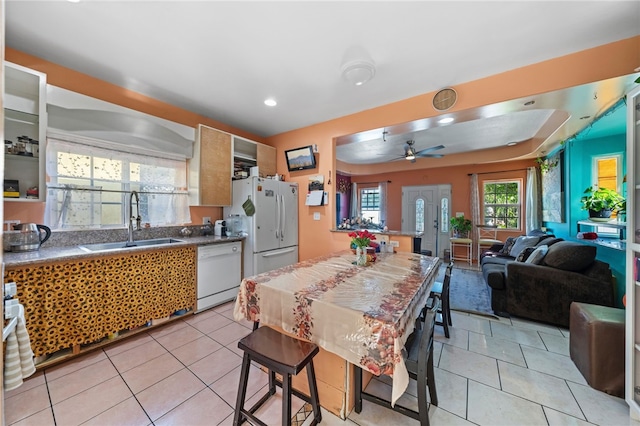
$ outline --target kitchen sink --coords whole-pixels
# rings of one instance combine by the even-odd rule
[[[131,243],[128,246],[126,242],[101,243],[82,245],[77,246],[82,250],[89,252],[94,252],[115,250],[138,247],[161,245],[184,242],[183,240],[168,238],[158,238],[156,239],[138,240]]]

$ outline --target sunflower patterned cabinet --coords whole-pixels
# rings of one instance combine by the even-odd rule
[[[113,255],[69,261],[53,262],[6,268],[5,281],[16,281],[18,288],[17,297],[24,306],[26,323],[35,356],[49,355],[62,350],[70,350],[74,353],[81,352],[82,346],[99,342],[107,336],[146,325],[152,319],[166,318],[177,310],[194,308],[196,299],[196,252],[194,246],[174,249],[146,251],[124,255]]]

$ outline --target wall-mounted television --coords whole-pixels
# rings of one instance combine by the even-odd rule
[[[285,155],[289,172],[290,171],[295,171],[309,169],[316,169],[316,161],[313,150],[313,147],[310,145],[303,147],[297,148],[285,151]]]

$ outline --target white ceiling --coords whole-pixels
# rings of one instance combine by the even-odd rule
[[[640,34],[640,1],[512,1],[508,2],[418,1],[405,2],[365,1],[255,1],[112,1],[82,0],[78,3],[56,0],[48,1],[6,0],[6,46],[28,53],[265,137],[375,107]],[[567,100],[578,95],[563,94],[564,105],[548,104],[541,98],[536,105],[539,111],[526,111],[516,102],[511,109],[494,107],[488,119],[485,112],[478,111],[476,122],[441,126],[429,122],[389,128],[389,137],[382,141],[382,129],[371,129],[377,136],[365,133],[342,139],[338,158],[352,162],[382,162],[402,155],[406,139],[415,139],[417,150],[443,143],[445,154],[531,138],[555,109],[579,104]],[[376,65],[376,77],[361,87],[352,86],[341,78],[341,66],[353,51],[365,51]],[[360,145],[350,151],[348,144],[357,140],[371,140],[364,156]],[[620,80],[618,93],[610,94],[612,102],[626,90],[632,79]],[[276,98],[278,105],[272,108],[262,104],[267,97]],[[497,116],[520,110],[517,116]],[[575,116],[577,111],[563,110],[569,116]],[[429,129],[423,136],[417,130]]]

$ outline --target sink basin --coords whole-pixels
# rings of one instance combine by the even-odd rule
[[[115,250],[138,247],[161,245],[184,242],[185,241],[181,240],[170,238],[156,238],[158,239],[138,240],[128,245],[126,242],[100,243],[83,245],[77,246],[81,249],[87,252],[93,252]]]

